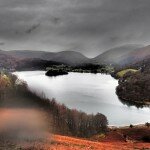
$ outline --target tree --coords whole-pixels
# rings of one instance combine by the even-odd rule
[[[134,127],[131,123],[130,126],[130,128],[133,128]]]
[[[5,96],[7,91],[11,86],[11,82],[9,77],[5,75],[2,75],[1,73],[0,78],[0,99],[3,99]]]
[[[94,122],[95,128],[98,134],[99,133],[102,131],[104,131],[104,133],[107,129],[108,122],[107,119],[103,114],[97,113],[94,118]]]
[[[145,125],[146,126],[149,128],[150,127],[150,123],[146,122]]]

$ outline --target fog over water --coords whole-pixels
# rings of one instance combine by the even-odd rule
[[[83,111],[87,113],[94,113],[94,114],[98,112],[102,113],[107,116],[109,121],[109,125],[118,125],[116,126],[125,125],[143,123],[150,121],[149,115],[150,113],[150,108],[147,107],[143,108],[137,108],[133,106],[128,107],[127,105],[122,104],[115,93],[116,86],[118,85],[118,81],[113,78],[109,75],[98,74],[82,73],[70,73],[67,75],[55,77],[49,77],[45,76],[45,71],[25,71],[23,72],[15,72],[14,74],[18,76],[21,79],[25,80],[31,90],[39,94],[44,93],[46,97],[50,99],[55,98],[58,102],[63,103],[68,107]]]

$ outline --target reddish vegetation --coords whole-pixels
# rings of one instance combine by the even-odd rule
[[[30,147],[29,145],[24,146],[23,150],[59,150],[136,150],[134,149],[141,150],[149,150],[150,148],[150,143],[134,142],[115,141],[109,142],[108,141],[104,142],[97,142],[84,139],[79,139],[71,137],[56,135],[55,134],[50,142],[50,139],[52,138],[48,138],[47,142],[43,143],[44,142],[34,143],[35,146]]]
[[[43,141],[35,142],[32,141],[24,143],[20,143],[17,145],[21,145],[22,150],[150,150],[150,143],[148,143],[141,141],[141,137],[147,135],[149,135],[150,131],[150,128],[143,126],[137,125],[139,126],[134,126],[133,128],[127,127],[110,129],[110,130],[106,136],[98,135],[93,137],[89,139],[78,138],[65,136],[57,135],[48,135],[47,139]],[[127,138],[124,137],[124,135],[127,135]]]

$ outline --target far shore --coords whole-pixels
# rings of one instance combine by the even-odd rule
[[[133,124],[132,123],[128,125],[122,125],[118,126],[114,125],[108,125],[108,128],[111,129],[125,129],[130,128],[130,125],[133,125],[133,128],[139,128],[146,127],[145,123]],[[148,122],[149,122],[149,121],[148,120]]]

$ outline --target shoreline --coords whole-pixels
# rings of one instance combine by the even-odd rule
[[[121,129],[124,128],[130,128],[130,124],[128,125],[123,125],[119,126],[113,125],[108,125],[108,128],[112,129],[115,128]],[[146,121],[145,123],[140,123],[134,124],[130,123],[135,127],[145,127],[145,125]],[[147,122],[149,122],[148,120]]]

